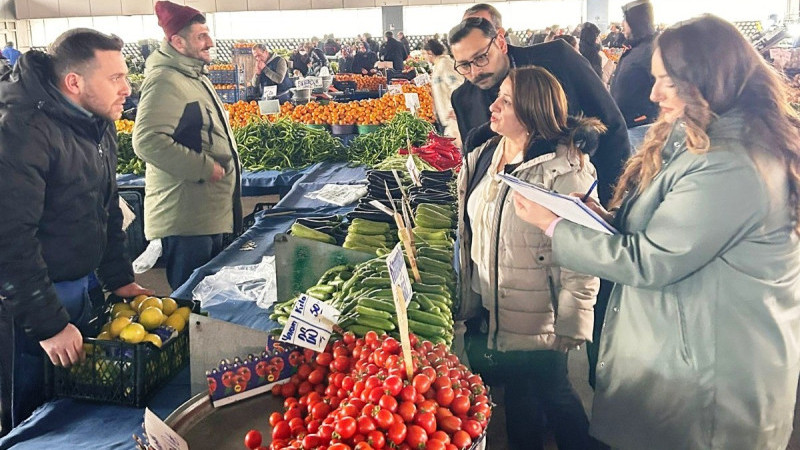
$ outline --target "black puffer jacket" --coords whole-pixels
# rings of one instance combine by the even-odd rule
[[[651,63],[653,48],[654,35],[650,35],[641,39],[632,41],[632,47],[622,55],[610,82],[610,91],[625,119],[627,128],[631,128],[652,123],[657,119],[659,112],[659,106],[650,100],[650,94],[655,80],[651,73]]]
[[[52,337],[67,325],[69,318],[51,283],[77,279],[96,270],[105,288],[112,290],[132,282],[134,278],[126,248],[115,178],[116,158],[116,138],[113,123],[89,116],[65,99],[51,83],[52,64],[49,55],[32,50],[21,57],[13,71],[0,69],[0,203],[3,218],[0,223],[0,306],[9,311],[30,337],[38,341]]]

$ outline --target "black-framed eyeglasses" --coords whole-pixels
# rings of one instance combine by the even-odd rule
[[[497,36],[494,36],[490,41],[485,52],[468,61],[456,64],[454,67],[457,72],[462,75],[467,75],[471,73],[472,68],[473,64],[476,67],[483,67],[489,64],[489,54],[491,50],[493,44]]]

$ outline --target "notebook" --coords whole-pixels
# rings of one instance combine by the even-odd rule
[[[619,233],[616,229],[584,204],[579,198],[561,194],[521,180],[513,175],[498,173],[497,176],[501,178],[505,183],[528,199],[541,205],[560,217],[583,226],[611,235]]]

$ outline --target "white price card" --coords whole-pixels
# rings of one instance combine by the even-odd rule
[[[421,86],[425,85],[430,84],[431,80],[431,79],[430,75],[426,73],[423,73],[414,78],[413,82],[414,82],[416,86]]]
[[[149,408],[145,408],[144,419],[144,423],[145,433],[150,447],[161,450],[189,450],[188,444],[178,433],[173,430],[155,414]]]
[[[316,84],[315,80],[311,77],[307,77],[309,78],[300,79],[295,82],[295,87],[300,89],[305,88],[309,88],[313,89],[314,88]]]
[[[368,203],[388,215],[393,217],[394,213],[394,212],[390,209],[377,200],[373,200]]]
[[[398,286],[402,292],[406,306],[410,301],[413,293],[409,276],[402,250],[402,244],[398,243],[392,251],[387,257],[387,265],[392,286]]]
[[[266,115],[278,114],[280,111],[280,105],[278,100],[259,100],[258,103],[260,110],[261,114]]]
[[[409,153],[408,159],[406,163],[407,168],[412,180],[416,186],[422,186],[421,177],[420,172],[413,158],[412,154]]]
[[[319,352],[324,350],[329,340],[334,327],[341,313],[334,308],[315,298],[303,294],[297,300],[282,332],[279,340]]]
[[[263,89],[263,99],[267,99],[274,98],[277,94],[277,86],[264,86]]]
[[[402,94],[402,85],[398,84],[391,84],[387,86],[387,93],[392,94]]]
[[[405,105],[414,115],[416,112],[420,107],[419,97],[417,93],[405,93],[404,96],[405,101]]]

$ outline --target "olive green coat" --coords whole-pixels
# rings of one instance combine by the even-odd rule
[[[686,150],[684,124],[677,123],[663,150],[664,167],[642,194],[625,199],[615,222],[622,233],[611,237],[566,221],[557,224],[553,238],[553,263],[581,272],[595,274],[616,283],[611,294],[601,340],[591,434],[617,449],[785,449],[791,432],[800,363],[800,253],[788,197],[788,184],[783,163],[770,156],[751,157],[744,137],[749,135],[746,119],[734,113],[718,119],[709,129],[711,151],[697,155]]]
[[[203,62],[180,54],[165,41],[159,50],[149,57],[133,134],[134,152],[146,162],[145,233],[148,240],[170,236],[188,236],[230,233],[239,228],[241,223],[240,178],[240,165],[232,132],[228,122],[228,116],[209,79]],[[209,182],[215,161],[226,170],[223,178],[215,183]]]

